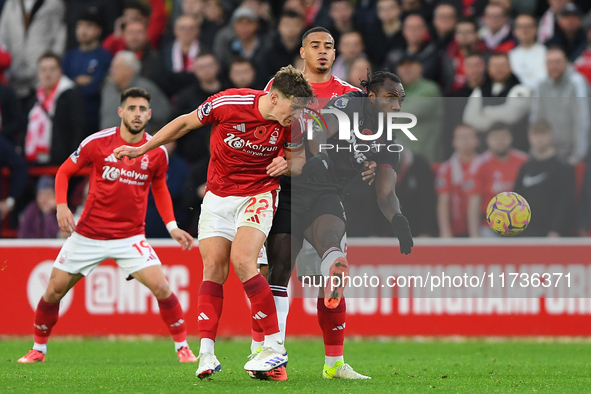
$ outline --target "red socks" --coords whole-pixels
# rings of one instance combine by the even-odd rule
[[[34,342],[40,344],[45,344],[47,343],[53,327],[57,322],[59,315],[59,303],[48,303],[41,297],[35,313],[34,326]]]
[[[158,300],[159,307],[162,320],[165,322],[172,337],[175,342],[182,342],[186,340],[186,325],[184,320],[184,316],[182,308],[175,294],[173,292],[169,297],[163,300]]]
[[[200,338],[207,338],[215,341],[220,317],[221,317],[223,306],[223,285],[210,281],[203,281],[200,286],[198,298],[198,325],[200,336]]]
[[[344,297],[341,299],[338,307],[334,309],[330,309],[325,306],[323,297],[317,300],[317,316],[319,324],[322,330],[325,348],[325,355],[331,357],[337,357],[343,355],[344,340],[345,336],[344,332],[346,319],[346,305]]]
[[[258,274],[243,283],[243,287],[246,294],[249,298],[251,305],[251,317],[258,322],[264,333],[264,335],[271,335],[279,332],[276,309],[272,293],[268,284],[262,275]],[[255,327],[254,321],[252,327]]]

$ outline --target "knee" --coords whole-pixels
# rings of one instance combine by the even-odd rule
[[[64,297],[68,291],[67,284],[56,283],[55,281],[50,280],[47,288],[44,294],[44,301],[51,303],[56,303],[60,301]]]
[[[151,290],[154,296],[159,300],[163,300],[169,297],[172,293],[169,286],[168,282],[165,280],[163,280],[152,286]]]
[[[229,272],[228,264],[219,261],[215,261],[210,259],[203,260],[203,280],[213,281],[217,283],[223,284],[226,280]]]
[[[256,265],[256,256],[250,256],[246,253],[239,252],[235,252],[231,254],[231,260],[235,271],[240,280],[243,281],[248,277],[251,277],[254,273],[255,275],[257,270]]]

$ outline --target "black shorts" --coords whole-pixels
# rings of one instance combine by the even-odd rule
[[[346,225],[346,217],[342,198],[339,194],[330,192],[324,192],[322,193],[309,193],[305,195],[297,196],[293,196],[291,216],[292,234],[296,234],[302,237],[305,230],[319,217],[325,214],[331,214],[341,219]]]

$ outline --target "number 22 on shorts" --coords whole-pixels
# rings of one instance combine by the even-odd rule
[[[270,203],[267,198],[262,198],[257,201],[256,197],[251,197],[247,206],[245,210],[245,214],[250,217],[255,219],[256,222],[259,222],[258,217],[260,214],[262,217],[266,217],[266,213],[262,212],[269,208]]]

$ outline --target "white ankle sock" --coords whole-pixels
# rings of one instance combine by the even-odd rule
[[[200,343],[200,347],[199,354],[209,353],[214,354],[214,346],[215,342],[211,339],[207,338],[201,338]]]
[[[338,361],[343,361],[344,363],[344,356],[338,356],[334,357],[330,356],[325,356],[325,363],[328,367],[332,367]]]
[[[281,296],[273,296],[275,302],[277,313],[277,318],[280,332],[282,341],[285,342],[286,332],[286,323],[289,311],[289,298]]]
[[[178,352],[181,348],[185,347],[189,348],[189,346],[186,340],[182,342],[174,342],[175,346],[175,351]]]
[[[251,340],[251,344],[250,349],[251,349],[251,353],[253,353],[258,349],[264,346],[264,342],[260,342],[253,340]]]
[[[47,350],[47,344],[42,344],[34,343],[33,348],[33,350],[36,350],[41,352],[44,354],[46,354]]]
[[[278,352],[282,352],[285,350],[282,338],[281,339],[281,334],[282,333],[278,332],[277,333],[269,335],[265,335],[264,347],[269,347],[273,349]]]

